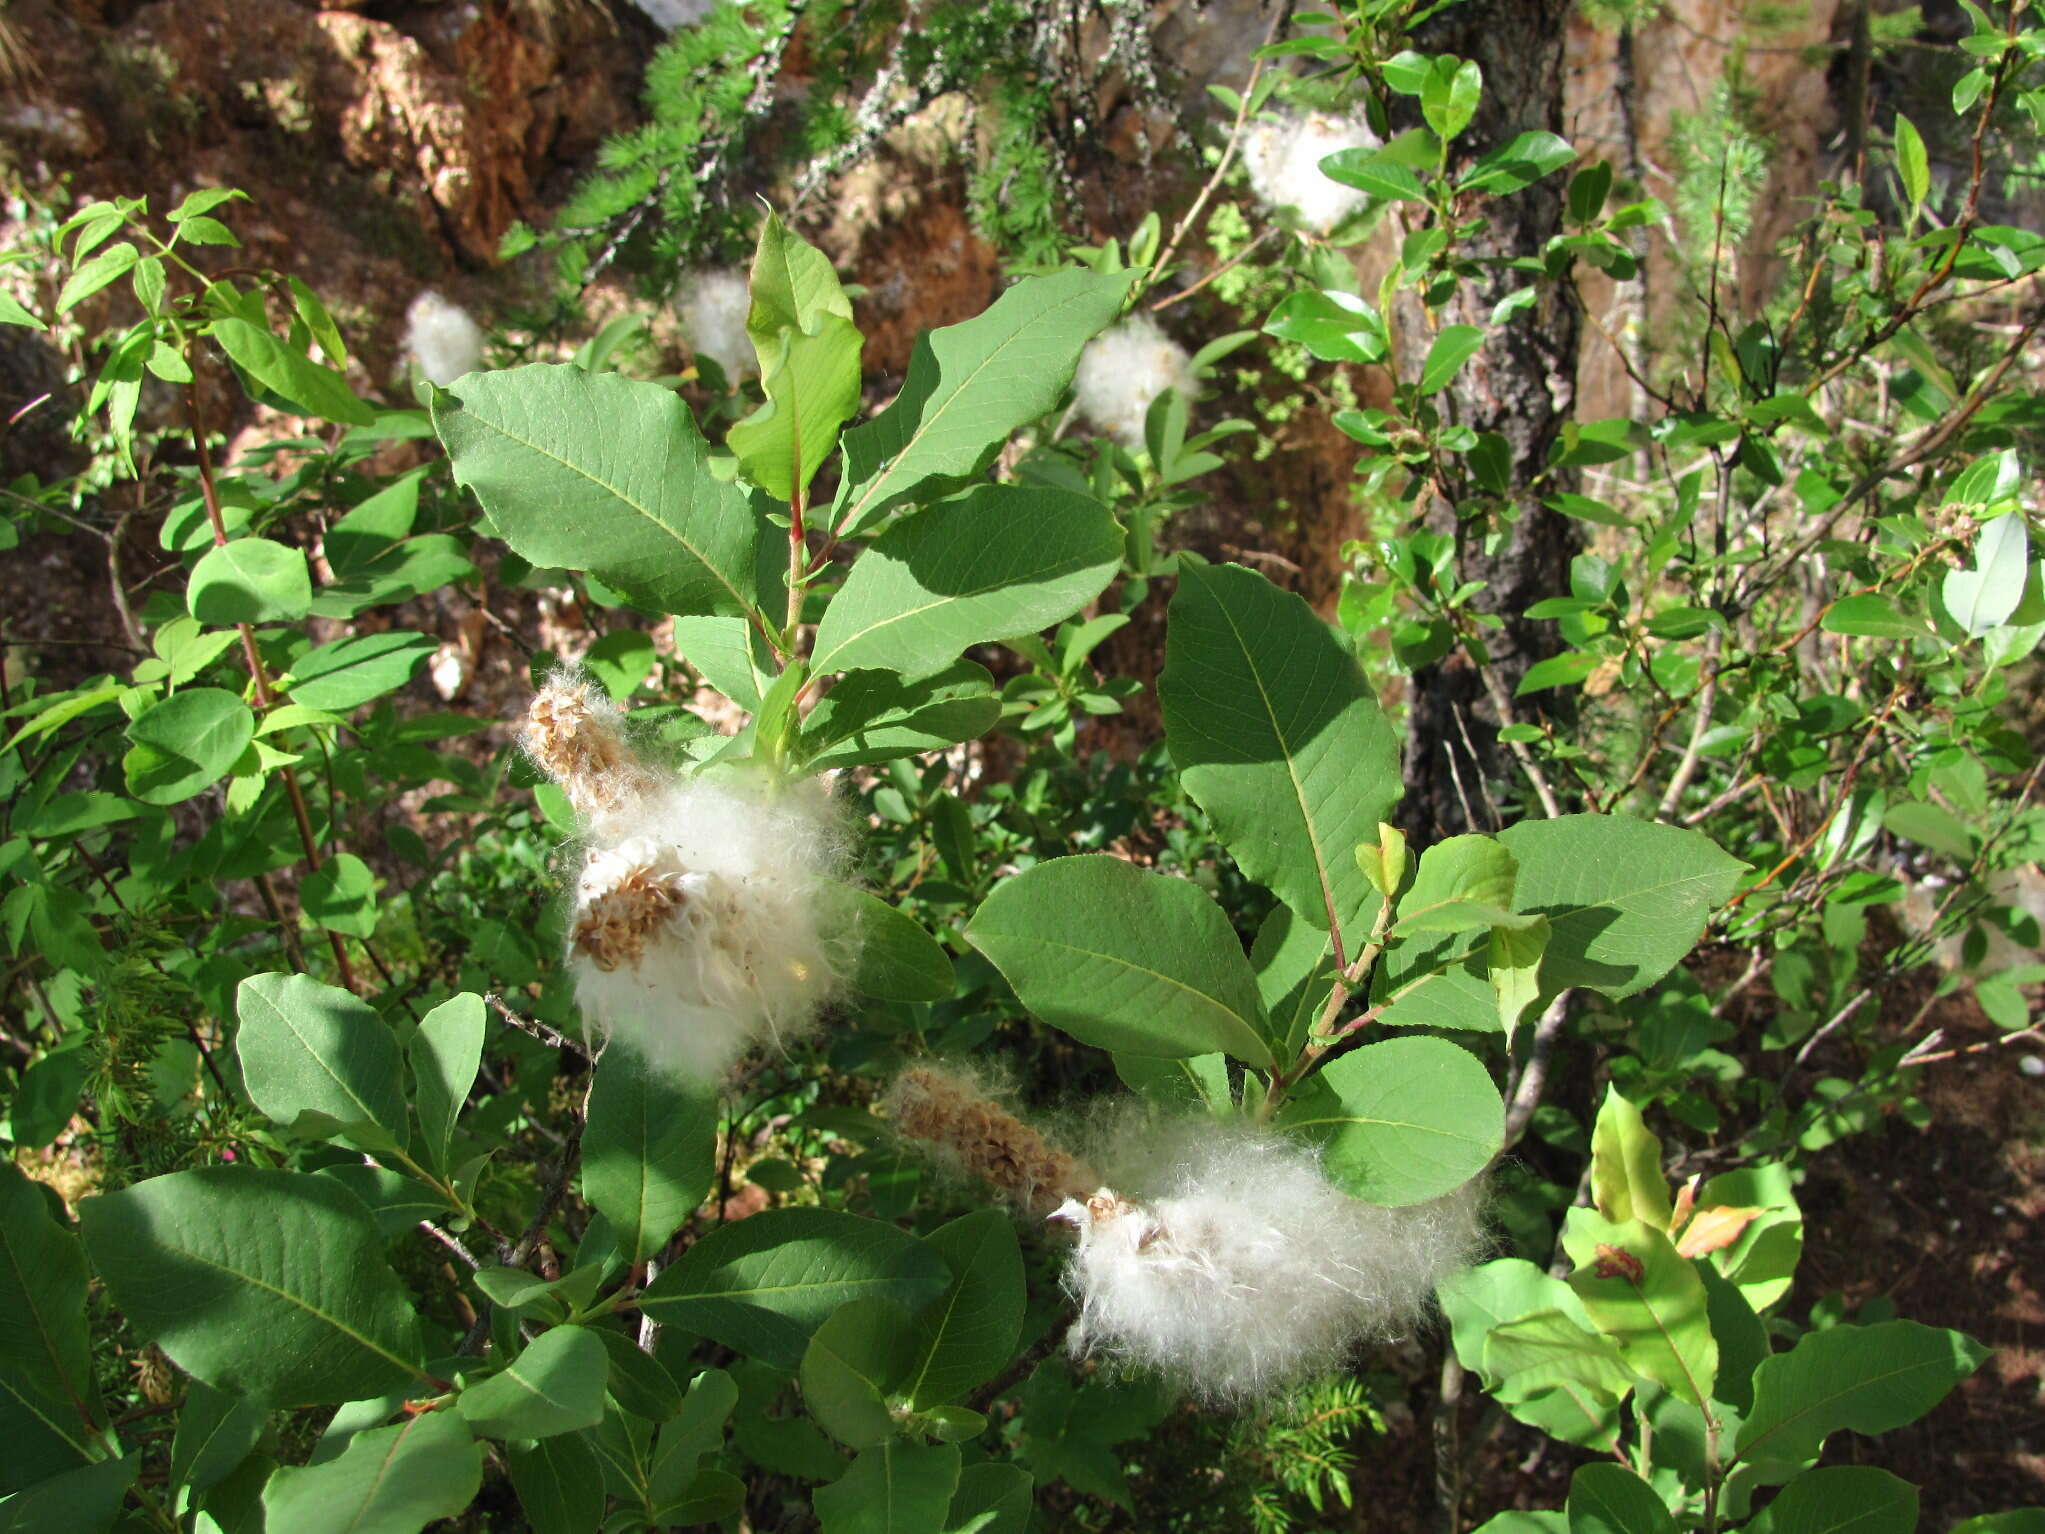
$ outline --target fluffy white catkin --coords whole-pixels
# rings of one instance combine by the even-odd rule
[[[692,351],[713,359],[731,381],[758,371],[757,355],[746,328],[751,305],[746,275],[734,270],[701,271],[685,281],[679,312],[683,333]]]
[[[1425,1317],[1436,1282],[1474,1261],[1483,1241],[1477,1184],[1431,1203],[1386,1209],[1349,1198],[1326,1181],[1311,1147],[1253,1126],[1205,1122],[1152,1129],[1146,1138],[1126,1129],[1095,1160],[1132,1191],[1126,1197],[1104,1188],[1087,1201],[1066,1203],[1054,1217],[1074,1224],[1079,1238],[1065,1277],[1081,1313],[1072,1335],[1074,1349],[1158,1371],[1215,1403],[1241,1404],[1339,1366],[1359,1343],[1400,1337]]]
[[[617,840],[589,848],[570,914],[570,956],[583,1015],[600,1033],[623,1042],[655,1066],[708,1081],[719,1078],[756,1043],[781,1046],[808,1029],[847,971],[850,939],[829,875],[842,861],[837,818],[824,788],[815,784],[775,787],[745,774],[699,776],[671,784],[616,819]]]
[[[596,842],[613,841],[627,833],[628,816],[659,789],[659,779],[641,763],[626,738],[622,712],[603,689],[576,670],[557,671],[533,699],[520,730],[520,742],[535,764],[559,785]]]
[[[1148,315],[1135,315],[1096,337],[1084,348],[1075,376],[1076,401],[1083,416],[1127,448],[1140,449],[1144,443],[1144,422],[1151,403],[1167,388],[1175,389],[1190,406],[1199,389],[1188,353],[1171,340]]]
[[[1323,235],[1367,202],[1366,194],[1330,179],[1320,168],[1320,160],[1343,149],[1379,147],[1380,141],[1362,121],[1314,112],[1302,118],[1257,121],[1244,136],[1243,156],[1252,187],[1259,199],[1275,209],[1292,208],[1302,227]]]
[[[484,341],[482,330],[465,310],[430,289],[419,294],[408,307],[404,348],[422,376],[442,387],[482,366]]]
[[[623,736],[620,713],[590,684],[568,673],[551,681],[529,709],[523,739],[535,762],[559,782],[589,829],[568,920],[568,957],[584,1019],[597,1037],[622,1043],[658,1069],[715,1082],[753,1045],[781,1045],[809,1028],[848,972],[857,942],[835,876],[843,870],[847,838],[828,789],[820,782],[780,784],[747,768],[680,778],[641,763]]]

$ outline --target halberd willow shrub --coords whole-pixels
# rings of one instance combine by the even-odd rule
[[[106,340],[93,405],[117,460],[176,503],[162,541],[190,567],[185,600],[142,609],[151,653],[70,689],[7,678],[0,925],[37,1008],[7,1127],[25,1162],[54,1142],[120,1162],[71,1182],[78,1225],[11,1165],[0,1166],[2,1521],[21,1528],[203,1527],[416,1529],[512,1491],[541,1534],[668,1527],[811,1509],[825,1534],[1022,1533],[1039,1486],[1135,1505],[1127,1464],[1163,1473],[1172,1382],[1234,1404],[1415,1326],[1434,1278],[1456,1358],[1504,1413],[1587,1452],[1558,1521],[1653,1529],[1911,1524],[1915,1491],[1871,1466],[1818,1464],[1836,1434],[1885,1432],[1930,1410],[1984,1355],[1961,1335],[1904,1321],[1809,1327],[1788,1303],[1803,1234],[1790,1155],[1893,1098],[1908,1061],[1825,1082],[1791,1118],[1775,1070],[1741,1070],[1715,999],[1679,968],[1712,920],[1779,966],[1822,925],[1834,986],[1854,984],[1860,901],[1882,900],[1899,835],[1967,867],[2036,843],[2038,816],[1978,809],[2025,749],[1992,719],[2002,673],[2045,636],[2032,565],[2008,374],[2022,348],[1879,381],[1925,424],[1873,471],[1827,395],[1957,277],[1995,287],[2045,264],[2045,241],[1958,219],[1877,241],[1869,213],[1822,255],[1858,307],[1802,326],[1793,356],[1751,329],[1655,427],[1570,422],[1553,470],[1648,459],[1682,478],[1620,508],[1513,482],[1509,456],[1441,398],[1480,350],[1497,366],[1584,259],[1623,276],[1648,208],[1605,210],[1609,165],[1571,178],[1571,236],[1511,260],[1513,294],[1392,352],[1387,321],[1312,244],[1272,333],[1399,374],[1389,408],[1338,419],[1367,448],[1366,484],[1453,502],[1458,531],[1387,538],[1397,591],[1351,593],[1344,619],[1421,604],[1393,652],[1416,667],[1458,645],[1485,666],[1476,583],[1450,571],[1537,495],[1612,526],[1637,575],[1584,555],[1558,608],[1577,681],[1608,661],[1660,717],[1630,774],[1553,721],[1506,732],[1548,813],[1409,851],[1398,831],[1399,745],[1350,642],[1258,572],[1158,550],[1143,529],[1213,459],[1170,401],[1112,456],[1008,445],[1060,419],[1083,347],[1129,311],[1178,237],[1014,284],[982,315],[922,338],[896,400],[861,423],[860,336],[830,263],[769,218],[746,295],[760,406],[710,439],[671,389],[578,365],[467,372],[430,396],[450,472],[375,484],[370,455],[428,422],[355,397],[333,321],[301,283],[206,273],[232,192],[197,192],[158,221],[141,202],[99,203],[52,227],[62,317],[116,282],[142,317]],[[685,664],[748,717],[732,738],[686,728],[679,767],[640,758],[614,702],[571,677],[546,685],[528,740],[583,820],[561,966],[532,939],[550,834],[489,769],[421,748],[463,722],[380,709],[437,643],[400,630],[311,643],[301,629],[473,578],[467,509],[446,478],[482,504],[490,538],[596,601],[667,616]],[[1363,0],[1331,68],[1369,73],[1380,150],[1344,149],[1333,167],[1413,225],[1386,290],[1414,289],[1432,314],[1491,262],[1465,235],[1574,154],[1552,133],[1466,153],[1483,71],[1404,50],[1401,0]],[[1042,786],[1068,777],[1076,711],[1112,708],[1086,657],[1155,583],[1170,583],[1160,704],[1174,787],[1152,772],[1144,814]],[[215,461],[196,418],[182,487],[141,396],[200,370],[343,428],[300,472]],[[994,1040],[1122,1082],[1143,1106],[1066,1151],[943,1067]],[[1030,1363],[1061,1305],[1038,1295],[1011,1215],[912,1174],[868,1100],[892,1076],[897,1130],[944,1143],[1015,1207],[1077,1226],[1064,1256],[1081,1347],[1119,1368]],[[850,954],[805,893],[844,871],[821,775],[854,776],[873,822]],[[485,825],[442,846],[393,825],[387,865],[346,851],[351,831],[437,778]],[[1010,719],[1060,762],[1003,784],[952,776],[947,753]],[[1967,105],[2024,102],[2038,35],[1982,27]],[[1789,483],[1818,510],[1758,565],[1711,558],[1708,520],[1785,515]],[[1487,1181],[1516,1252],[1470,1268],[1478,1180],[1530,1122],[1545,1181],[1508,1165]],[[172,1433],[102,1356],[134,1338],[186,1376]],[[1635,1093],[1721,1171],[1673,1194]],[[627,701],[655,647],[620,623],[588,662]],[[1843,680],[1815,699],[1783,680],[1815,622]],[[607,1049],[590,1073],[564,1053],[579,990]],[[708,1086],[753,1047],[763,1101],[720,1103]],[[1759,601],[1811,553],[1829,603]],[[1784,794],[1824,803],[1800,845],[1769,842]],[[66,508],[85,484],[12,487],[6,507]],[[1899,122],[1897,166],[1915,210],[1929,174]],[[1859,1004],[1809,987],[1807,1037]],[[147,1087],[177,1131],[125,1137]],[[1613,1080],[1592,1126],[1571,1108],[1589,1071]],[[995,684],[995,644],[1033,667],[1022,688]],[[1078,850],[1165,843],[1157,868]],[[185,1039],[164,1025],[187,993],[207,1000]],[[145,925],[179,940],[109,954]],[[1574,1088],[1534,1116],[1547,1071]],[[1781,458],[1785,425],[1822,445]],[[722,1197],[743,1174],[768,1207]]]

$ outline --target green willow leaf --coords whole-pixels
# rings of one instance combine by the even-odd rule
[[[422,1147],[433,1168],[445,1170],[454,1127],[479,1072],[485,1032],[485,1007],[481,996],[465,992],[435,1007],[421,1022],[409,1045],[409,1058],[414,1084],[414,1103],[422,1134]]]
[[[1907,116],[1898,111],[1894,120],[1894,146],[1899,176],[1913,211],[1925,201],[1930,189],[1930,176],[1927,150],[1921,135]]]
[[[1607,1395],[1619,1396],[1631,1388],[1636,1378],[1612,1340],[1580,1324],[1559,1308],[1535,1311],[1496,1326],[1485,1338],[1482,1352],[1485,1376],[1509,1382],[1510,1394],[1520,1396],[1563,1384],[1576,1384]]]
[[[457,1412],[442,1410],[419,1414],[398,1425],[355,1434],[341,1456],[316,1466],[277,1469],[261,1497],[268,1529],[303,1534],[416,1534],[429,1523],[462,1513],[480,1492],[484,1446],[473,1438]]]
[[[321,928],[366,940],[374,935],[378,920],[374,872],[359,856],[343,852],[328,858],[319,869],[308,872],[300,884],[300,905],[306,917]]]
[[[128,725],[126,733],[133,745],[123,761],[128,793],[145,804],[163,805],[177,804],[207,789],[232,767],[255,737],[254,713],[235,694],[219,688],[187,688],[151,706]]]
[[[904,518],[875,541],[856,562],[818,628],[812,662],[814,674],[872,668],[900,672],[907,683],[944,671],[969,645],[1038,631],[1070,617],[1101,592],[1120,568],[1124,537],[1106,507],[1093,498],[1041,487],[988,484]]]
[[[860,941],[857,965],[849,984],[858,994],[883,1000],[906,1002],[933,1002],[951,998],[956,985],[951,956],[913,917],[868,892],[847,888],[842,895],[853,906],[852,922]]]
[[[338,1183],[319,1176],[230,1166],[172,1173],[81,1202],[80,1217],[88,1253],[115,1303],[139,1334],[156,1342],[180,1368],[218,1389],[270,1406],[304,1406],[364,1399],[425,1380],[419,1321],[401,1284],[383,1256],[383,1243],[366,1209]]]
[[[875,1297],[851,1300],[831,1315],[809,1340],[799,1371],[803,1399],[813,1419],[834,1437],[854,1450],[880,1446],[898,1435],[900,1426],[890,1409],[889,1398],[912,1362],[914,1345],[908,1313],[889,1299]]]
[[[1572,1478],[1566,1506],[1569,1534],[1676,1534],[1676,1521],[1658,1493],[1627,1466],[1615,1464],[1593,1464],[1579,1467]]]
[[[1503,1141],[1503,1103],[1487,1069],[1472,1053],[1446,1041],[1428,1038],[1395,1038],[1345,1054],[1316,1075],[1278,1113],[1280,1125],[1322,1143],[1328,1174],[1348,1192],[1373,1204],[1407,1205],[1438,1197],[1461,1186],[1488,1164]]]
[[[714,1093],[647,1067],[640,1058],[626,1051],[611,1051],[597,1069],[583,1141],[582,1189],[584,1197],[609,1219],[626,1263],[634,1267],[659,1251],[709,1192],[714,1180],[718,1109]]]
[[[1239,565],[1184,569],[1169,609],[1165,667],[1159,686],[1167,743],[1188,794],[1212,817],[1219,835],[1247,876],[1268,886],[1302,918],[1326,930],[1332,914],[1345,935],[1354,935],[1378,898],[1355,860],[1354,848],[1375,839],[1401,793],[1397,742],[1350,651],[1302,600]]]
[[[294,622],[309,613],[312,601],[310,572],[305,554],[299,549],[260,538],[242,538],[215,547],[201,557],[188,579],[187,602],[190,615],[201,623],[223,627],[241,623]]]
[[[8,1427],[7,1452],[0,1456],[0,1490],[14,1490],[68,1469],[93,1456],[97,1424],[105,1420],[92,1372],[87,1317],[87,1266],[78,1238],[58,1224],[43,1189],[8,1162],[0,1162],[0,1426]]]
[[[1394,936],[1422,932],[1454,932],[1514,923],[1512,901],[1518,866],[1510,853],[1492,837],[1478,835],[1462,835],[1443,839],[1426,849],[1419,861],[1411,887],[1399,898]]]
[[[1552,927],[1540,970],[1544,996],[1578,985],[1617,998],[1633,995],[1667,974],[1698,941],[1710,912],[1730,897],[1745,866],[1698,832],[1616,816],[1583,814],[1518,822],[1497,837],[1520,863],[1514,902],[1520,913],[1547,915]]]
[[[996,1375],[1012,1358],[1024,1319],[1026,1293],[1021,1254],[1013,1223],[1002,1210],[984,1209],[954,1219],[925,1238],[925,1244],[939,1252],[951,1269],[952,1280],[946,1291],[916,1318],[913,1353],[902,1376],[901,1389],[916,1410],[963,1401],[973,1389]]]
[[[687,408],[671,390],[614,373],[592,374],[570,365],[533,365],[467,376],[434,397],[433,419],[459,482],[475,491],[496,531],[515,552],[536,566],[584,570],[646,605],[675,614],[754,614],[761,605],[756,557],[761,517],[741,489],[710,474],[704,442]]]
[[[301,657],[292,670],[291,699],[310,708],[342,712],[378,698],[406,684],[439,647],[431,635],[395,631],[347,637],[318,647]]]
[[[139,1451],[121,1459],[109,1459],[71,1469],[32,1486],[0,1502],[0,1534],[100,1534],[112,1528],[124,1500],[143,1464]]]
[[[817,1490],[812,1500],[824,1534],[941,1534],[961,1472],[961,1452],[952,1445],[921,1446],[898,1441],[863,1450],[839,1480]]]
[[[238,987],[236,1049],[252,1102],[268,1117],[299,1135],[322,1138],[342,1134],[371,1149],[401,1149],[409,1142],[401,1050],[394,1033],[369,1005],[350,993],[301,975],[268,974],[250,977]]]
[[[1567,142],[1551,132],[1536,130],[1521,133],[1508,143],[1484,155],[1459,181],[1457,191],[1480,191],[1499,197],[1518,191],[1568,164],[1576,153]]]
[[[1827,1466],[1808,1472],[1793,1481],[1746,1527],[1750,1534],[1913,1534],[1919,1522],[1919,1491],[1914,1485],[1876,1466]],[[2037,1521],[2045,1526],[2045,1510],[2040,1510]]]
[[[255,1404],[216,1390],[194,1379],[179,1412],[170,1465],[171,1484],[202,1491],[225,1479],[254,1449],[267,1420],[267,1413]]]
[[[1825,610],[1820,626],[1824,632],[1863,637],[1913,639],[1934,637],[1934,631],[1919,617],[1904,613],[1891,598],[1877,594],[1843,596]]]
[[[1068,386],[1085,344],[1116,317],[1138,272],[1106,274],[1074,270],[1019,281],[976,318],[924,334],[916,342],[901,394],[873,420],[844,434],[845,489],[831,515],[840,537],[858,533],[905,500],[924,499],[978,476],[1013,432],[1054,408]]]
[[[231,359],[251,380],[303,414],[348,425],[373,426],[377,418],[374,409],[354,394],[342,375],[287,347],[267,331],[236,317],[214,320],[209,332]]]
[[[1609,1083],[1593,1129],[1591,1183],[1594,1206],[1605,1219],[1619,1223],[1637,1219],[1666,1230],[1674,1213],[1667,1178],[1662,1170],[1660,1141],[1647,1128],[1638,1108]]]
[[[1977,537],[1973,568],[1948,571],[1942,579],[1941,596],[1949,613],[1971,636],[1980,637],[2009,620],[2021,601],[2030,568],[2027,536],[2022,515],[2011,512],[1987,522]]]
[[[1434,339],[1423,366],[1419,386],[1422,395],[1431,395],[1447,387],[1468,360],[1483,348],[1485,339],[1484,332],[1478,327],[1460,324],[1444,326]]]
[[[870,765],[938,750],[985,734],[999,719],[1003,708],[986,668],[963,659],[918,682],[905,683],[894,672],[855,671],[842,675],[805,718],[797,749],[803,763],[812,773],[856,765]]]
[[[1082,1042],[1131,1055],[1177,1057],[1221,1051],[1268,1070],[1276,1067],[1255,975],[1223,911],[1195,884],[1143,870],[1107,854],[1052,859],[1000,884],[975,914],[965,934],[1001,971],[1026,1009]]]
[[[1791,1351],[1768,1358],[1755,1373],[1753,1408],[1737,1435],[1735,1456],[1763,1483],[1788,1481],[1816,1456],[1830,1434],[1844,1429],[1871,1436],[1891,1431],[1926,1414],[1989,1356],[1989,1350],[1958,1332],[1898,1320],[1865,1326],[1845,1326],[1805,1335]]]
[[[598,1334],[581,1326],[563,1325],[547,1330],[497,1373],[463,1391],[454,1403],[471,1430],[478,1435],[511,1439],[541,1439],[596,1426],[602,1419],[611,1359]]]
[[[533,1534],[586,1534],[602,1524],[606,1501],[601,1465],[584,1435],[571,1434],[540,1440],[528,1446],[505,1445],[503,1451],[513,1485]]]
[[[759,359],[765,404],[729,429],[727,441],[750,480],[781,500],[789,503],[802,493],[837,441],[839,429],[859,409],[861,335],[854,324],[851,307],[827,258],[769,214],[761,231],[751,276],[748,330]]]
[[[1629,1367],[1695,1407],[1711,1400],[1719,1361],[1718,1345],[1709,1325],[1707,1292],[1693,1264],[1679,1255],[1665,1232],[1638,1219],[1611,1222],[1589,1207],[1569,1210],[1562,1241],[1577,1269],[1568,1280],[1599,1330],[1616,1341]]]
[[[913,1308],[935,1298],[950,1280],[941,1256],[914,1238],[884,1222],[818,1208],[784,1208],[718,1227],[663,1271],[642,1296],[640,1310],[656,1320],[714,1340],[792,1372],[799,1366],[811,1333],[841,1305],[858,1298],[879,1297]]]
[[[961,1474],[945,1527],[957,1534],[1026,1534],[1032,1512],[1034,1486],[1029,1474],[1016,1465],[989,1461],[965,1467]]]

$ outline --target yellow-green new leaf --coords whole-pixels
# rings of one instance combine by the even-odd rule
[[[752,273],[748,331],[758,356],[766,404],[730,429],[727,440],[751,480],[785,502],[805,493],[810,481],[859,405],[861,336],[853,322],[851,306],[827,258],[770,214],[762,229]]]
[[[1668,1183],[1661,1166],[1661,1142],[1647,1128],[1637,1106],[1609,1085],[1594,1128],[1592,1144],[1592,1188],[1595,1207],[1604,1218],[1618,1223],[1638,1219],[1666,1232],[1673,1212]]]
[[[1577,1268],[1569,1280],[1598,1329],[1616,1342],[1628,1366],[1692,1405],[1702,1407],[1711,1400],[1720,1356],[1709,1321],[1707,1292],[1694,1264],[1678,1255],[1665,1232],[1641,1220],[1609,1221],[1589,1207],[1569,1211],[1562,1244]]]

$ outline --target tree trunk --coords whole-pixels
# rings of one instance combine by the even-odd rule
[[[1537,305],[1492,329],[1492,305],[1533,278],[1503,266],[1513,258],[1539,255],[1546,241],[1561,230],[1569,173],[1560,171],[1519,192],[1480,204],[1487,226],[1457,248],[1466,255],[1499,265],[1466,283],[1438,320],[1472,324],[1491,332],[1486,343],[1439,400],[1448,418],[1482,432],[1496,432],[1510,447],[1515,520],[1486,552],[1491,517],[1459,522],[1454,507],[1438,503],[1428,511],[1430,526],[1457,534],[1460,578],[1487,582],[1472,606],[1504,618],[1504,628],[1483,631],[1497,678],[1508,696],[1530,665],[1558,647],[1553,626],[1520,617],[1537,600],[1567,592],[1569,561],[1579,548],[1570,522],[1539,504],[1542,496],[1574,486],[1549,480],[1538,494],[1531,487],[1573,406],[1580,317],[1569,293],[1543,281]],[[1494,803],[1531,798],[1525,780],[1496,737],[1502,724],[1479,669],[1460,648],[1413,676],[1405,762],[1405,828],[1422,841],[1495,826]],[[1454,147],[1459,167],[1528,130],[1561,131],[1564,99],[1563,55],[1570,0],[1464,0],[1415,33],[1416,48],[1475,60],[1484,73],[1480,110]],[[1425,335],[1416,306],[1400,317],[1406,335]],[[1417,367],[1425,343],[1407,348]]]

